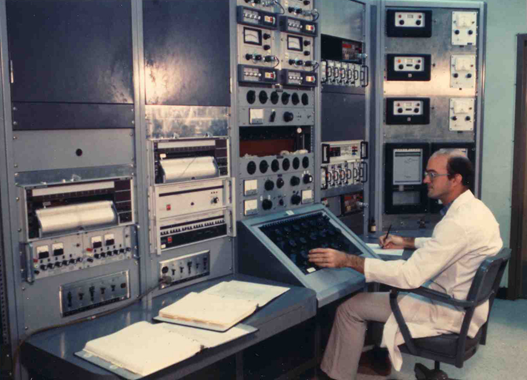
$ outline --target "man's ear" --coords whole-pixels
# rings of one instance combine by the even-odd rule
[[[463,178],[461,174],[457,173],[458,174],[455,174],[453,179],[455,180],[455,183],[460,185],[463,186]]]

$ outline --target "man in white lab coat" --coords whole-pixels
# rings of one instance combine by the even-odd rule
[[[425,172],[424,181],[428,186],[428,197],[442,201],[446,211],[443,218],[435,227],[431,238],[411,238],[392,235],[380,237],[380,245],[386,248],[402,248],[417,249],[409,260],[384,261],[370,258],[364,258],[327,248],[318,248],[310,251],[309,260],[321,267],[336,268],[349,267],[364,274],[367,282],[376,282],[404,289],[417,288],[426,284],[429,288],[443,292],[457,299],[465,300],[477,270],[486,257],[498,254],[503,244],[500,235],[499,226],[490,210],[469,191],[473,180],[473,171],[471,163],[460,151],[442,149],[431,156]],[[402,357],[398,347],[404,341],[390,308],[389,293],[361,293],[340,304],[321,366],[322,370],[333,380],[355,380],[368,321],[386,322],[383,332],[382,346],[387,346],[395,370],[401,370]],[[399,305],[413,338],[432,336],[453,332],[459,333],[464,313],[456,308],[413,295],[399,297]],[[468,334],[473,338],[488,317],[488,302],[476,308]]]

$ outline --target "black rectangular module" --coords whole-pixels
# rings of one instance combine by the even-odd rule
[[[281,71],[282,81],[282,85],[302,86],[311,87],[315,87],[318,85],[317,74],[318,73],[301,71],[289,70],[285,69]]]
[[[387,81],[431,81],[431,54],[387,54]]]
[[[430,98],[386,98],[386,124],[391,125],[425,125],[430,124]]]
[[[243,65],[238,65],[238,81],[244,83],[242,82],[251,83],[257,83],[278,84],[278,70],[273,68]]]
[[[386,29],[388,37],[401,37],[428,38],[432,36],[432,11],[428,10],[388,9],[386,17]]]
[[[300,19],[293,18],[285,16],[281,16],[279,21],[280,25],[280,28],[283,32],[292,33],[310,36],[318,36],[318,31],[317,24],[313,22],[310,22]]]
[[[238,6],[237,9],[237,21],[241,24],[258,26],[270,29],[277,29],[278,23],[276,14],[259,10],[257,9]]]
[[[427,185],[423,183],[423,174],[426,167],[429,156],[430,147],[428,143],[414,143],[396,144],[390,143],[385,145],[385,214],[399,214],[426,213],[428,209]]]

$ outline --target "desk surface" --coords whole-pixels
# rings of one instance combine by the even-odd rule
[[[22,364],[31,371],[53,379],[76,380],[98,379],[120,379],[119,377],[95,365],[76,357],[74,353],[82,350],[87,341],[110,334],[139,321],[151,321],[161,308],[192,291],[199,291],[223,281],[236,280],[272,284],[277,284],[274,282],[245,275],[232,275],[223,278],[204,282],[159,296],[153,299],[150,305],[146,302],[139,302],[125,309],[104,317],[80,324],[48,331],[30,338],[23,346],[21,358]],[[317,308],[315,292],[310,289],[286,285],[291,289],[258,311],[242,323],[258,328],[257,332],[221,346],[206,350],[189,359],[146,377],[150,379],[178,379],[227,357],[315,316]]]

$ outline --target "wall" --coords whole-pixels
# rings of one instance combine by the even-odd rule
[[[513,158],[516,64],[516,34],[527,33],[527,5],[525,0],[488,0],[487,35],[487,44],[484,139],[483,145],[482,200],[491,208],[500,224],[502,237],[505,245],[509,246],[510,236],[512,176]]]

